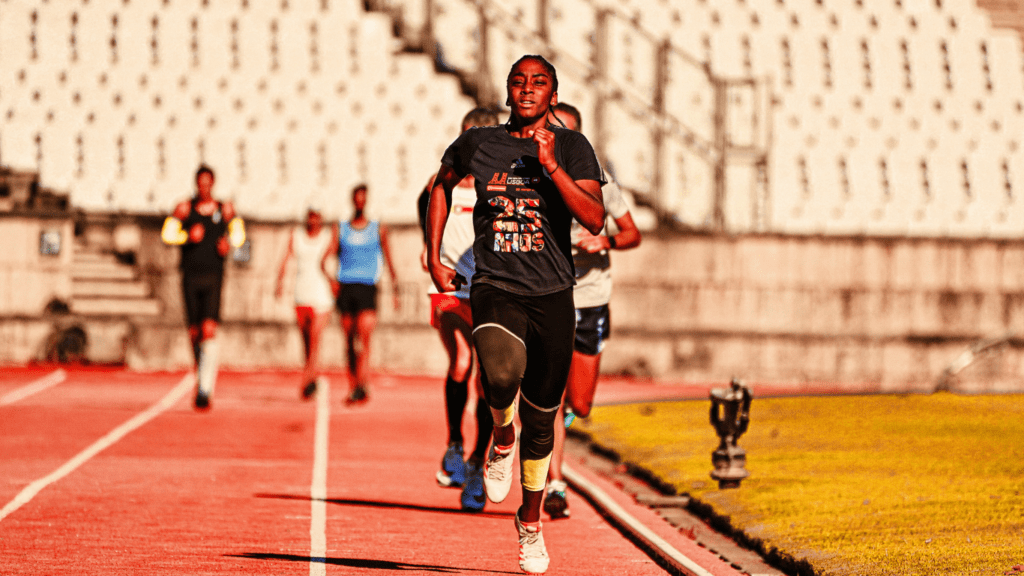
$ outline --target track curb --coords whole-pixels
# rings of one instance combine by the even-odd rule
[[[588,501],[605,519],[649,556],[660,566],[674,576],[713,576],[713,574],[686,556],[631,515],[601,489],[567,464],[563,464],[562,471],[567,482],[574,490]]]

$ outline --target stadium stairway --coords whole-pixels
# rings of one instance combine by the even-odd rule
[[[80,239],[76,238],[72,263],[72,297],[69,307],[72,313],[84,316],[151,317],[161,314],[161,303],[152,295],[150,287],[142,278],[140,272],[134,264],[120,260],[116,254],[92,247]]]

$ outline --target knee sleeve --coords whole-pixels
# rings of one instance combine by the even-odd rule
[[[537,460],[530,460],[525,458],[521,458],[521,471],[522,485],[524,489],[533,492],[537,492],[542,491],[545,487],[548,475],[552,454],[548,453],[547,457]]]
[[[522,341],[503,328],[495,325],[485,325],[474,331],[474,340],[481,369],[485,392],[489,406],[503,409],[513,403],[518,393],[527,362],[526,349]],[[502,420],[495,414],[495,422]]]
[[[209,319],[204,319],[201,324],[200,330],[203,340],[213,340],[216,336],[218,325],[216,321]]]
[[[520,401],[520,418],[522,425],[520,456],[521,464],[522,481],[525,489],[531,491],[538,491],[543,490],[547,478],[554,442],[554,428],[558,407],[547,409],[538,408],[524,398]]]

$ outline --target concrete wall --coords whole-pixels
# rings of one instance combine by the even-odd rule
[[[0,218],[0,363],[20,363],[28,359],[45,356],[47,340],[61,324],[61,319],[45,312],[48,305],[54,298],[66,302],[71,294],[70,266],[72,250],[73,227],[69,217],[44,217],[3,214]],[[49,230],[59,230],[63,247],[58,255],[44,255],[39,252],[40,234]]]
[[[763,386],[798,383],[848,390],[934,390],[945,372],[980,340],[1010,336],[957,372],[951,386],[970,391],[1024,390],[1024,342],[1013,334],[1024,328],[1024,242],[971,240],[754,235],[744,236],[661,236],[648,233],[639,249],[613,254],[612,336],[603,355],[602,371],[673,380],[723,381],[736,375]],[[274,297],[274,285],[290,227],[279,223],[249,222],[253,260],[228,267],[222,309],[222,357],[225,367],[299,367],[302,353],[290,295],[293,272],[288,270],[283,298]],[[185,368],[191,363],[181,299],[177,249],[159,243],[159,220],[144,220],[137,265],[161,303],[164,314],[155,318],[89,318],[90,359],[123,362],[136,369]],[[391,242],[399,279],[400,310],[390,307],[391,285],[383,283],[379,323],[371,355],[372,364],[390,370],[442,374],[446,364],[441,344],[427,324],[429,278],[419,265],[421,242],[417,227],[393,227]],[[29,295],[0,291],[0,311],[17,310],[21,320],[0,322],[0,336],[13,347],[0,360],[23,361],[42,348],[32,342],[46,332],[47,319],[31,321],[48,295],[65,293],[64,279],[45,275],[57,265],[41,259],[26,238],[38,238],[38,224],[3,228],[21,256],[3,255],[6,275],[45,289]],[[321,361],[336,368],[345,365],[341,331],[335,317],[325,333]],[[87,226],[85,238],[104,238]]]
[[[69,269],[72,253],[73,226],[70,218],[0,215],[0,315],[22,315],[35,317],[41,314],[49,301],[56,298],[67,301],[71,293],[71,282]],[[62,239],[62,249],[58,255],[40,255],[40,235],[47,230],[58,230]]]
[[[605,371],[637,371],[662,377],[721,380],[736,375],[758,381],[850,382],[877,389],[930,389],[949,365],[974,342],[1011,333],[1024,328],[1024,243],[970,240],[767,236],[726,237],[697,236],[666,238],[648,237],[637,251],[614,254],[613,340],[605,350]],[[1012,339],[961,374],[961,386],[973,389],[1021,389],[1021,341]]]

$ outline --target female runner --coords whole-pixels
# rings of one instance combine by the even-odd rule
[[[572,357],[575,317],[572,290],[574,279],[570,237],[571,222],[574,217],[594,235],[603,227],[605,216],[601,190],[604,179],[592,146],[582,134],[550,124],[551,107],[557,103],[557,75],[554,67],[540,55],[526,55],[513,65],[507,79],[507,104],[512,110],[507,124],[466,131],[446,150],[431,192],[428,219],[429,245],[428,264],[433,282],[441,293],[457,289],[456,271],[440,262],[440,247],[453,189],[466,175],[474,175],[477,200],[474,209],[474,252],[476,267],[470,296],[474,319],[473,337],[481,367],[486,399],[494,418],[493,443],[485,466],[484,483],[488,498],[500,503],[510,491],[517,438],[514,422],[517,396],[521,396],[518,415],[522,425],[519,450],[523,501],[514,518],[519,537],[521,569],[529,573],[545,573],[549,562],[541,531],[540,514],[553,443],[554,426]]]

